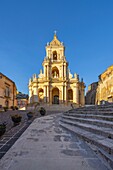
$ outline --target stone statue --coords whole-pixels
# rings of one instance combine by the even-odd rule
[[[70,70],[68,70],[69,78],[70,80],[73,76],[70,72]]]
[[[47,42],[47,46],[49,46],[49,42]]]
[[[58,77],[57,76],[56,70],[54,73],[54,78]]]
[[[33,76],[33,79],[36,79],[37,77],[35,73]]]
[[[79,75],[77,73],[77,77],[79,81]]]
[[[76,79],[78,79],[78,77],[76,73],[74,75],[75,80]]]
[[[83,78],[81,78],[81,82],[83,82]]]
[[[31,77],[29,80],[29,83],[33,82],[32,81]]]
[[[44,76],[42,72],[42,68],[40,71],[40,74],[38,76],[39,78],[43,78]]]

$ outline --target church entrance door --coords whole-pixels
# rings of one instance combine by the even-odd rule
[[[53,103],[55,104],[59,104],[59,97],[60,96],[56,95],[55,94]]]
[[[52,103],[55,104],[59,104],[59,90],[56,86],[54,89],[53,87],[52,94]]]

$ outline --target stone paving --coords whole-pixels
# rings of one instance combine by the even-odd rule
[[[0,169],[3,170],[57,170],[108,170],[108,169],[101,161],[96,153],[90,149],[90,148],[85,142],[80,139],[75,135],[71,133],[70,133],[59,126],[59,120],[60,114],[54,115],[56,114],[47,116],[35,119],[26,130],[9,150],[2,158],[0,162]]]
[[[6,130],[5,134],[0,137],[0,160],[4,155],[21,135],[27,128],[32,122],[36,117],[40,117],[41,116],[37,113],[39,112],[32,114],[34,115],[32,119],[28,120],[26,113],[29,111],[22,111],[16,110],[18,111],[12,111],[10,110],[6,112],[0,112],[0,123],[1,123],[5,122],[6,124]],[[12,123],[11,116],[13,114],[20,114],[22,115],[22,119],[21,123],[17,126],[14,126],[13,121]]]

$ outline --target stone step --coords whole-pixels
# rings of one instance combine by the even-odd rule
[[[93,114],[97,115],[95,114],[99,115],[97,114],[107,115],[111,115],[112,116],[113,115],[113,111],[108,111],[102,110],[104,111],[100,111],[92,110],[94,111],[90,110],[85,111],[83,110],[77,110],[73,109],[68,111],[67,112],[67,113],[71,113],[80,114]]]
[[[78,122],[83,123],[94,125],[101,127],[112,128],[113,128],[113,122],[111,121],[99,120],[95,119],[83,118],[78,118],[71,116],[62,115],[62,118],[67,119],[69,120]]]
[[[43,107],[47,110],[45,111],[50,111],[61,112],[65,112],[69,110],[70,108],[71,110],[71,106],[59,105],[61,104],[57,105],[59,104],[54,105],[50,105],[44,104],[37,107],[38,110],[40,107]]]
[[[80,111],[84,110],[85,111],[90,110],[94,111],[92,110],[97,110],[102,111],[100,110],[104,111],[102,110],[111,111],[112,110],[113,112],[113,105],[111,106],[96,106],[96,105],[92,107],[91,106],[89,107],[84,106],[86,107],[75,108],[77,109],[75,110],[82,110]]]
[[[69,124],[64,123],[60,121],[59,123],[61,127],[62,127],[70,131],[71,131],[71,132],[76,134],[84,140],[85,140],[90,143],[94,145],[100,147],[98,148],[102,148],[108,155],[109,153],[109,156],[113,156],[113,140],[105,137],[103,136],[99,136],[101,135],[94,134],[83,129],[73,126]]]
[[[111,155],[104,151],[103,149],[99,148],[98,147],[98,151],[100,155],[109,165],[112,169],[113,170],[113,155]]]
[[[71,109],[72,108],[69,104],[69,107],[68,105],[56,104],[51,105],[49,104],[39,104],[41,105],[38,105],[34,106],[36,105],[29,106],[28,105],[27,110],[38,111],[39,111],[40,107],[44,107],[49,114],[49,111],[52,112],[58,113],[56,112],[60,113],[61,112],[65,112]]]
[[[83,117],[81,118],[87,118],[85,117],[89,118],[101,120],[112,121],[113,121],[113,114],[112,116],[110,115],[99,115],[95,114],[97,115],[93,114],[83,114],[69,113],[64,113],[64,115],[71,116],[79,118]]]
[[[82,123],[77,122],[66,119],[61,119],[62,122],[67,124],[71,124],[70,125],[78,127],[85,130],[93,133],[96,134],[103,136],[107,138],[113,139],[113,132],[112,128],[99,127],[97,126],[88,124]]]
[[[85,111],[90,110],[100,110],[98,111],[104,110],[109,111],[113,111],[113,107],[111,108],[108,107],[106,108],[107,107],[99,108],[95,106],[94,108],[87,107],[77,108],[80,110],[87,110]]]
[[[90,106],[78,107],[81,109],[92,109],[92,110],[96,108],[97,109],[113,109],[113,105],[111,106],[104,106],[100,105],[102,106],[97,105],[99,106],[95,105],[94,106]]]

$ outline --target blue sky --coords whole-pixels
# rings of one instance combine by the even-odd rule
[[[98,75],[105,71],[109,66],[113,64],[113,0],[47,0],[0,0],[0,71],[11,79],[16,83],[18,90],[24,93],[28,93],[28,80],[35,72],[37,75],[42,67],[42,62],[45,56],[45,47],[46,43],[51,41],[53,37],[54,30],[57,30],[57,35],[60,41],[64,42],[66,49],[66,58],[69,63],[69,67],[73,75],[75,72],[79,74],[81,79],[83,77],[87,91],[87,86],[93,82],[98,81]]]

